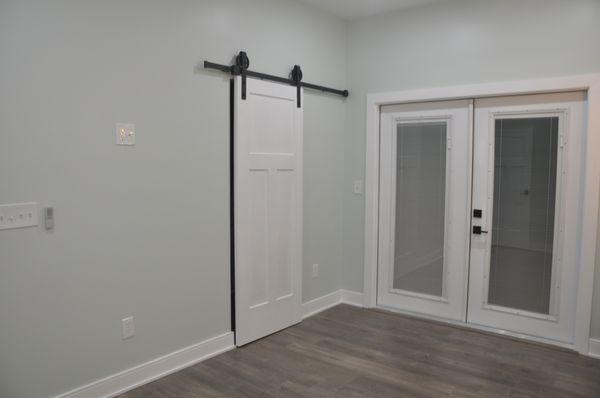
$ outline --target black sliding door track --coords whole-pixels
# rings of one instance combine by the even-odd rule
[[[209,69],[218,70],[236,76],[242,76],[242,99],[246,100],[246,77],[250,77],[286,84],[297,87],[297,106],[301,108],[300,88],[304,87],[308,89],[339,95],[347,98],[349,94],[348,90],[341,90],[304,82],[302,82],[302,72],[300,66],[295,65],[290,73],[290,77],[286,78],[248,70],[250,62],[246,53],[242,51],[236,57],[235,64],[231,66],[204,61],[204,68]]]

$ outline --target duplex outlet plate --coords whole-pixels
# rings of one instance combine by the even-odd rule
[[[124,340],[132,338],[135,334],[135,321],[133,316],[132,316],[122,319],[122,339]]]
[[[0,230],[20,228],[37,226],[39,223],[38,216],[37,203],[33,202],[25,203],[0,205]]]

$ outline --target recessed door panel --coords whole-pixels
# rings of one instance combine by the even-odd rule
[[[248,255],[247,262],[249,270],[248,274],[252,282],[248,284],[250,296],[249,307],[254,308],[264,304],[268,303],[268,280],[269,276],[268,263],[269,252],[268,241],[268,181],[269,175],[268,170],[250,170],[248,175],[249,179],[248,185],[250,192],[248,200],[249,212],[249,218],[252,220],[255,233],[248,236],[252,240],[248,246]]]

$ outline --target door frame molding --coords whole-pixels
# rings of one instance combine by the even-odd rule
[[[600,73],[560,77],[442,87],[367,94],[366,101],[366,147],[364,268],[363,291],[364,307],[376,307],[377,281],[379,207],[379,177],[380,107],[386,105],[419,102],[470,99],[503,96],[553,93],[573,91],[587,91],[587,107],[584,138],[585,148],[585,159],[582,201],[583,221],[579,232],[580,238],[579,257],[577,261],[579,268],[575,333],[573,349],[584,355],[589,355],[590,331],[596,250],[600,192],[600,157],[594,157],[594,148],[600,148]]]

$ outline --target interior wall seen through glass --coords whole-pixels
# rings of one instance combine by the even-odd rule
[[[397,289],[436,296],[443,296],[444,274],[445,197],[446,183],[446,143],[447,127],[445,122],[425,122],[421,123],[398,124],[397,131],[395,237],[393,280],[393,287]]]
[[[495,141],[493,223],[488,303],[516,309],[548,314],[550,310],[554,231],[556,190],[558,129],[558,117],[553,117],[500,119],[495,122]]]

